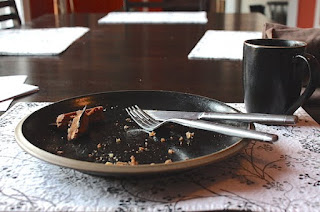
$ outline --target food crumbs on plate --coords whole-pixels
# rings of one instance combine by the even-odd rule
[[[116,140],[116,143],[120,143],[121,141],[121,139],[120,138],[116,138],[115,142]]]
[[[172,160],[171,159],[167,159],[164,163],[167,164],[172,163]]]
[[[187,133],[186,131],[186,138],[188,139],[192,139],[194,136],[194,132],[192,132],[192,133],[188,131]]]
[[[171,149],[168,149],[168,153],[171,154],[175,153],[175,151]]]
[[[167,140],[165,138],[161,138],[160,140],[161,142],[165,142]]]
[[[126,118],[125,121],[128,122],[132,122],[130,118]]]
[[[152,137],[156,135],[156,132],[152,131],[153,132],[149,132],[149,136]]]
[[[129,128],[129,126],[125,125],[124,124],[124,128],[123,126],[124,130],[130,129]]]
[[[130,157],[130,161],[129,164],[132,165],[138,165],[138,163],[133,155]]]
[[[143,147],[139,147],[139,150],[137,151],[142,152],[146,149]]]

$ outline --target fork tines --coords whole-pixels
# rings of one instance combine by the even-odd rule
[[[133,106],[129,107],[125,109],[126,111],[133,120],[134,121],[141,127],[144,129],[149,130],[151,130],[152,127],[160,123],[154,119],[146,113],[136,105]]]

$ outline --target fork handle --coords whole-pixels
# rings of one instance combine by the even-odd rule
[[[278,124],[285,125],[296,124],[298,121],[298,117],[294,115],[284,115],[270,114],[250,113],[230,113],[210,112],[204,112],[200,115],[200,119],[217,120],[226,120],[224,119],[230,120],[246,122],[254,122],[267,124],[280,125]]]
[[[232,136],[251,139],[264,141],[269,142],[273,142],[278,140],[278,136],[274,134],[271,134],[248,129],[244,129],[228,125],[220,124],[207,121],[199,120],[177,119],[170,119],[170,121],[184,126],[191,127],[199,129],[211,131],[222,134]]]

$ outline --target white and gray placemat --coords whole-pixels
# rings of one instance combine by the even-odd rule
[[[82,36],[89,31],[89,28],[83,27],[63,27],[61,28],[53,28],[31,29],[16,29],[0,30],[0,55],[58,55],[65,51],[73,42]]]
[[[221,162],[206,167],[168,176],[161,176],[149,178],[122,178],[93,176],[71,169],[53,165],[38,159],[23,151],[15,141],[14,130],[19,121],[25,116],[50,103],[26,103],[22,102],[16,104],[0,117],[0,211],[204,211],[227,210],[266,211],[318,211],[320,203],[320,127],[301,107],[296,113],[299,117],[299,122],[297,126],[271,126],[256,124],[256,130],[279,134],[279,141],[273,144],[253,141],[240,153]],[[229,104],[240,110],[244,110],[244,104]]]
[[[190,11],[191,12],[185,11],[187,12],[110,12],[104,17],[97,21],[100,24],[117,24],[124,23],[133,24],[138,23],[161,24],[205,24],[208,22],[207,15],[206,11],[198,11],[194,12]]]
[[[188,56],[189,59],[217,59],[238,60],[242,60],[243,54],[243,43],[245,40],[252,39],[262,38],[262,32],[242,31],[237,31],[215,30],[208,30],[199,41],[191,51]]]

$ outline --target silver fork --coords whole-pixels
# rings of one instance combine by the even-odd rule
[[[125,109],[128,114],[132,119],[136,123],[142,128],[148,131],[152,131],[156,129],[169,122],[178,124],[189,127],[216,132],[216,133],[220,133],[226,135],[263,141],[272,142],[278,140],[278,136],[273,134],[266,133],[248,129],[238,128],[233,126],[220,124],[202,120],[194,120],[174,118],[172,119],[168,119],[164,121],[158,121],[146,113],[136,105],[134,105]]]

